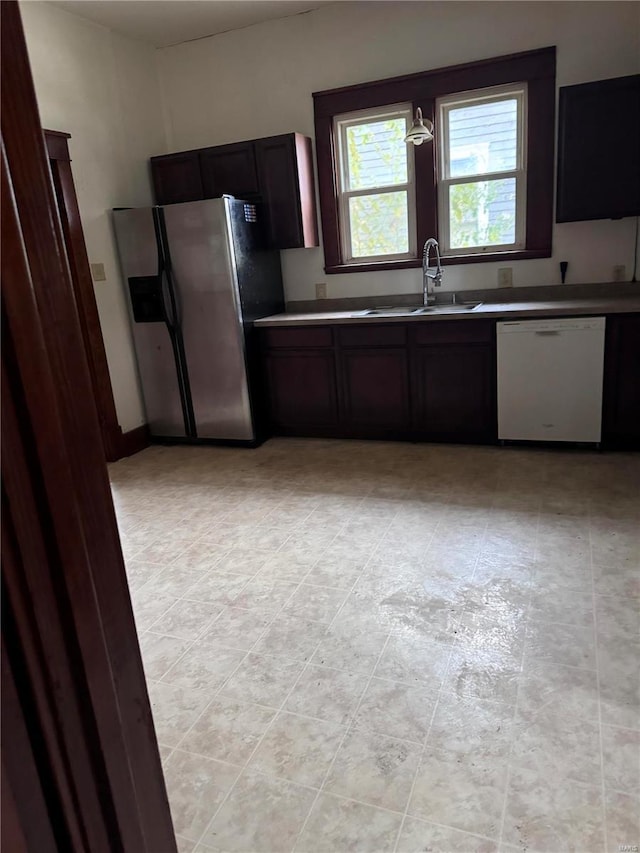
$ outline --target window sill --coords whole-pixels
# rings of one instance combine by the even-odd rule
[[[441,256],[441,262],[443,266],[452,266],[462,264],[490,262],[503,262],[552,257],[551,248],[545,249],[508,251],[489,253],[484,253],[456,256]],[[397,261],[371,262],[360,264],[343,264],[324,267],[325,274],[341,274],[396,270],[421,268],[422,264],[421,259],[416,258]]]

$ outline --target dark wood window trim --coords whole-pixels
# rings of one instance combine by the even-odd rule
[[[335,115],[402,102],[412,102],[414,109],[420,105],[425,116],[433,122],[436,99],[454,93],[526,81],[528,90],[527,129],[527,159],[526,250],[498,252],[443,258],[444,265],[496,261],[508,261],[551,256],[553,217],[553,177],[554,160],[556,47],[549,47],[528,52],[321,92],[313,93],[321,213],[326,274],[414,268],[421,265],[420,259],[358,264],[343,264],[338,217],[337,192],[337,163],[333,124]],[[426,238],[437,233],[436,143],[417,147],[415,151],[417,243],[420,247]]]

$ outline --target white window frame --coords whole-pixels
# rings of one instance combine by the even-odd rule
[[[439,234],[441,253],[446,256],[459,256],[525,250],[526,243],[527,130],[526,126],[527,108],[527,83],[517,83],[459,93],[437,99],[436,104],[437,123],[436,130],[438,153],[437,185]],[[454,178],[450,177],[449,142],[449,110],[480,103],[488,103],[515,98],[517,102],[517,160],[515,169],[499,171],[482,174],[477,173]],[[502,178],[516,178],[516,210],[515,239],[514,243],[460,248],[451,248],[449,208],[450,187],[457,184],[466,184]]]
[[[407,146],[407,183],[382,185],[359,190],[349,190],[348,164],[346,136],[347,129],[356,125],[392,118],[404,117],[408,133],[413,119],[413,107],[411,103],[402,103],[373,109],[367,109],[334,116],[334,138],[337,142],[338,164],[337,173],[338,177],[337,196],[342,258],[343,263],[352,265],[413,259],[417,258],[415,173],[413,144]],[[349,203],[350,198],[406,190],[407,197],[408,252],[402,253],[353,257],[352,250]]]

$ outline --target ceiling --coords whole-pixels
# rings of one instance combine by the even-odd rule
[[[308,0],[304,3],[297,0],[49,0],[55,5],[125,35],[159,47],[163,47],[228,31],[238,29],[269,20],[298,14],[318,8],[327,0]]]

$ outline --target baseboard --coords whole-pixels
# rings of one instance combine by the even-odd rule
[[[149,426],[145,424],[137,428],[126,432],[121,432],[119,452],[119,459],[127,457],[137,453],[149,446],[150,442]]]

